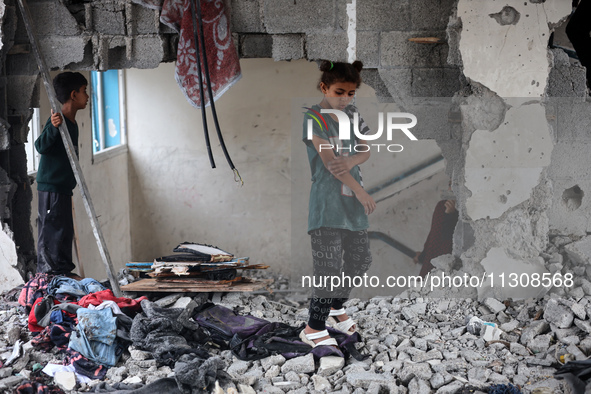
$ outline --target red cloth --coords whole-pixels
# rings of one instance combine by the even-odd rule
[[[445,254],[451,254],[453,247],[453,235],[456,224],[458,220],[458,211],[456,210],[448,214],[445,213],[445,204],[446,200],[440,200],[436,206],[433,214],[431,228],[423,249],[417,260],[423,265],[419,274],[423,277],[435,267],[430,263],[432,259]]]
[[[140,302],[148,297],[143,296],[135,300],[123,297],[118,298],[114,296],[111,290],[107,289],[99,292],[93,293],[83,297],[78,301],[78,305],[86,308],[90,305],[99,306],[102,302],[107,301],[114,301],[119,307],[123,312],[128,311],[137,312],[141,311],[141,307]]]
[[[240,79],[241,75],[238,53],[232,39],[229,12],[223,0],[200,0],[206,51],[214,101]],[[195,107],[200,108],[201,102],[199,95],[200,90],[197,71],[197,59],[194,39],[191,7],[188,0],[133,0],[134,2],[147,7],[161,11],[160,20],[163,24],[167,25],[179,33],[175,78],[188,101]],[[210,104],[206,87],[204,93],[205,105]]]
[[[43,297],[39,297],[41,298],[37,298],[33,304],[29,314],[28,323],[28,327],[31,332],[40,332],[44,330],[44,327],[42,327],[37,324],[37,320],[35,316],[35,309],[36,305],[43,301]],[[60,302],[54,299],[53,300],[54,305],[59,304],[60,304]]]

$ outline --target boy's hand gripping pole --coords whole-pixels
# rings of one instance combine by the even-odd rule
[[[121,297],[121,292],[111,261],[103,236],[85,180],[68,131],[64,120],[59,127],[63,143],[75,177],[80,189],[82,197],[97,243],[98,248],[106,270],[113,292],[116,297]],[[32,19],[27,5],[25,0],[18,0],[19,5],[23,19],[29,38],[49,99],[53,111],[61,114],[63,120],[64,116],[61,112],[61,107],[52,84],[47,66],[41,53],[39,44],[34,34]]]

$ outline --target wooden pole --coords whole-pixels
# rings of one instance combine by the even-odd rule
[[[71,166],[80,190],[85,208],[90,220],[100,254],[106,270],[114,295],[118,297],[122,295],[112,264],[94,208],[75,150],[68,131],[64,121],[58,128],[59,129]],[[57,99],[55,91],[51,82],[50,74],[44,59],[41,53],[39,44],[35,36],[32,20],[29,10],[25,0],[18,0],[20,9],[33,51],[37,60],[38,65],[49,99],[52,108],[54,112],[58,112],[64,117],[61,111],[61,105]]]

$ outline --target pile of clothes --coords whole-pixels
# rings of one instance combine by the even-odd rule
[[[356,351],[354,344],[361,340],[359,334],[347,335],[333,330],[332,335],[339,342],[339,348],[324,346],[314,348],[300,341],[299,334],[303,327],[293,327],[283,323],[272,322],[249,315],[239,315],[232,310],[220,305],[192,300],[185,308],[166,308],[149,301],[145,296],[135,299],[115,297],[109,288],[93,279],[76,280],[61,276],[50,277],[46,274],[37,274],[21,291],[19,301],[29,312],[28,327],[36,335],[31,342],[35,347],[48,351],[55,347],[65,354],[63,367],[49,364],[42,370],[47,373],[60,369],[75,372],[79,382],[87,382],[94,379],[103,380],[109,367],[117,365],[122,353],[131,345],[138,349],[149,352],[159,366],[167,365],[174,369],[174,379],[162,379],[159,385],[175,385],[179,393],[209,392],[217,381],[221,383],[230,379],[225,372],[226,364],[220,357],[211,355],[210,349],[230,349],[240,360],[256,360],[280,353],[287,359],[313,353],[316,358],[329,355],[352,356],[358,359],[364,358]],[[37,388],[38,382],[24,382],[17,392],[25,393]],[[46,391],[44,393],[56,393],[61,391]]]
[[[19,303],[25,307],[29,315],[28,326],[30,331],[37,334],[32,341],[33,346],[48,351],[55,347],[66,353],[65,364],[73,366],[77,374],[93,379],[103,379],[108,368],[116,365],[124,349],[131,344],[129,334],[134,317],[141,311],[140,302],[147,297],[141,297],[137,300],[115,297],[112,291],[94,279],[88,278],[80,281],[62,276],[52,276],[42,273],[37,275],[24,286],[19,297]]]

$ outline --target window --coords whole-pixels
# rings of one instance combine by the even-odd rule
[[[102,72],[91,71],[91,105],[92,111],[91,115],[92,119],[93,155],[124,144],[125,144],[124,90],[123,75],[123,70],[110,70]]]
[[[34,144],[35,141],[41,133],[40,112],[39,108],[33,108],[33,114],[31,119],[28,125],[29,131],[26,144],[25,145],[27,161],[27,170],[29,174],[35,173],[37,171],[39,162],[39,154],[36,150]]]

